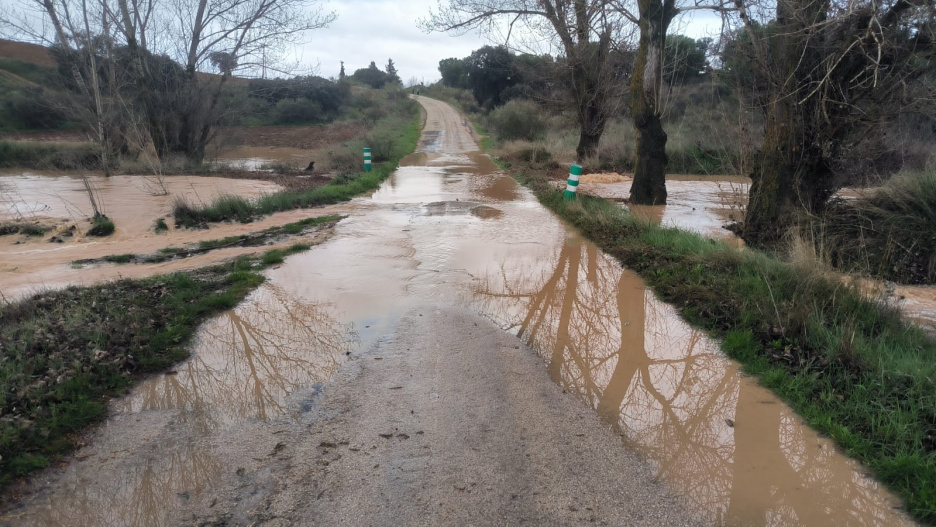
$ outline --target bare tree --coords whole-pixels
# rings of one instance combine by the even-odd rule
[[[625,19],[639,27],[640,33],[638,51],[631,78],[630,106],[635,132],[635,160],[634,177],[630,193],[630,202],[634,204],[660,205],[666,203],[665,173],[667,164],[666,145],[668,138],[662,126],[664,78],[664,51],[666,47],[666,35],[671,23],[677,15],[694,10],[706,10],[726,13],[729,9],[723,0],[704,1],[700,0],[683,1],[679,3],[675,0],[633,0],[613,0],[616,9]]]
[[[618,102],[614,97],[614,43],[620,29],[620,19],[607,0],[450,0],[444,4],[440,1],[438,9],[421,23],[424,29],[460,33],[476,29],[487,35],[497,35],[506,27],[506,41],[516,32],[544,37],[551,41],[557,41],[566,61],[571,92],[581,129],[576,154],[579,161],[595,154],[612,107]]]
[[[667,136],[662,126],[663,59],[666,33],[672,20],[680,13],[693,10],[729,11],[722,0],[690,0],[678,5],[675,0],[449,0],[422,24],[429,29],[448,31],[476,29],[492,34],[506,26],[508,40],[518,24],[531,33],[545,34],[558,39],[570,66],[573,97],[577,104],[582,131],[576,155],[580,161],[595,152],[609,114],[608,109],[613,103],[614,85],[621,82],[614,74],[612,44],[614,37],[626,34],[625,27],[638,27],[640,35],[637,55],[630,81],[630,108],[636,132],[636,154],[635,173],[630,199],[634,204],[663,204],[666,200],[665,177]]]
[[[85,94],[96,117],[98,134],[103,142],[108,130],[104,117],[109,105],[115,107],[113,93],[105,93],[104,86],[112,91],[121,89],[147,118],[150,140],[156,143],[160,155],[179,149],[194,162],[201,162],[213,130],[223,114],[220,107],[222,90],[234,74],[250,75],[262,68],[280,68],[289,45],[299,42],[306,31],[325,27],[335,19],[335,13],[320,10],[318,0],[102,0],[23,0],[38,13],[15,12],[5,8],[3,18],[11,21],[12,30],[48,44],[53,42],[62,48],[77,90]],[[45,30],[47,21],[53,30]]]
[[[780,0],[775,3],[776,20],[761,26],[751,12],[762,7],[749,0],[735,0],[745,30],[755,83],[764,88],[759,100],[766,117],[765,138],[754,167],[743,232],[744,239],[755,244],[772,243],[785,234],[799,212],[819,213],[837,188],[834,166],[837,158],[876,126],[907,110],[919,100],[913,83],[932,70],[934,1],[930,0]]]

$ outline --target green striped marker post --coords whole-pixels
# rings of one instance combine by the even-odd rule
[[[567,200],[574,200],[576,197],[577,188],[579,184],[579,180],[582,173],[582,167],[574,164],[570,168],[570,174],[567,183],[567,188],[564,194],[564,198]]]
[[[371,148],[363,148],[364,170],[366,172],[370,172],[372,169]]]

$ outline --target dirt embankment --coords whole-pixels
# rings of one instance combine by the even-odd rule
[[[220,132],[228,136],[226,140],[229,144],[264,147],[280,147],[310,149],[322,148],[331,145],[336,145],[353,139],[365,132],[366,128],[359,124],[351,123],[337,123],[321,126],[272,126],[250,127],[240,126],[223,128]]]
[[[35,44],[0,39],[0,58],[7,58],[44,66],[56,66],[55,62],[50,53],[48,48]]]

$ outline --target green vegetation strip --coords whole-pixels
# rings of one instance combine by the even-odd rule
[[[388,177],[397,167],[400,160],[415,149],[420,135],[420,113],[416,111],[415,116],[396,132],[398,138],[393,144],[387,161],[373,164],[373,171],[339,176],[327,185],[308,190],[298,191],[282,191],[251,200],[239,196],[229,195],[220,196],[211,203],[203,206],[194,205],[184,202],[177,202],[174,206],[173,214],[177,225],[184,227],[196,227],[210,222],[233,221],[248,222],[260,216],[290,210],[332,204],[348,200],[357,195],[377,189],[382,181]],[[419,106],[412,106],[415,111]]]
[[[75,170],[96,169],[100,167],[100,157],[98,147],[92,143],[74,144],[29,142],[25,141],[0,141],[0,168],[21,168],[44,169]]]
[[[689,232],[649,225],[607,200],[585,196],[569,202],[540,175],[518,172],[515,176],[534,191],[541,202],[645,280],[659,298],[676,306],[688,321],[723,339],[722,349],[786,401],[817,430],[834,438],[844,451],[862,462],[883,482],[903,498],[910,513],[919,520],[936,524],[936,343],[920,329],[902,321],[896,309],[869,300],[853,287],[822,274],[814,265],[785,263],[757,251],[739,251]]]
[[[73,448],[81,429],[106,417],[108,399],[121,394],[148,373],[159,372],[189,356],[188,342],[202,321],[234,306],[265,280],[258,272],[270,264],[281,263],[286,255],[306,250],[311,246],[300,244],[214,267],[138,280],[125,280],[89,287],[75,287],[42,293],[12,304],[0,305],[0,477],[0,486],[49,464],[51,460]]]
[[[243,247],[250,247],[263,245],[273,239],[281,236],[298,235],[312,229],[324,226],[330,227],[347,216],[329,215],[303,219],[299,221],[269,228],[258,232],[219,239],[199,241],[196,247],[190,248],[168,247],[160,249],[154,254],[122,254],[110,255],[98,258],[75,260],[70,263],[74,266],[80,266],[105,262],[118,264],[141,263],[157,263],[180,258],[185,258],[214,250],[236,246]]]
[[[32,223],[11,222],[9,223],[0,223],[0,236],[19,234],[27,236],[42,236],[46,231],[52,229],[49,227]]]

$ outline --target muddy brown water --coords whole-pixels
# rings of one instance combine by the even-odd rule
[[[393,331],[397,314],[424,303],[450,302],[477,310],[535,348],[555,381],[597,411],[622,436],[623,448],[636,449],[655,464],[657,477],[679,493],[706,524],[731,526],[836,525],[912,525],[898,509],[899,502],[815,432],[772,394],[741,374],[708,337],[684,324],[672,307],[658,301],[638,278],[564,225],[477,150],[460,116],[443,103],[420,98],[428,112],[427,131],[419,149],[371,196],[354,200],[331,240],[267,272],[268,281],[235,309],[202,325],[193,345],[193,357],[169,374],[152,377],[112,405],[112,415],[66,465],[35,477],[22,504],[3,513],[2,520],[13,525],[176,525],[215,506],[219,496],[240,485],[240,467],[261,474],[280,446],[278,437],[307,430],[306,414],[323,385],[348,357],[365,353]],[[249,508],[270,490],[259,484],[242,491]]]
[[[743,243],[734,234],[723,227],[729,223],[742,220],[751,179],[743,176],[704,176],[671,174],[666,176],[667,202],[666,206],[645,206],[627,205],[628,209],[652,222],[698,232],[706,236],[727,241],[739,245]],[[629,196],[632,178],[612,173],[588,174],[581,177],[580,191],[608,199],[623,200]]]
[[[292,167],[305,168],[314,157],[312,150],[287,147],[263,147],[242,145],[225,151],[218,155],[216,162],[234,168],[249,170],[262,170],[266,167],[271,167],[277,164],[282,164]]]
[[[103,238],[84,236],[90,225],[91,206],[81,180],[73,176],[27,173],[0,174],[0,222],[13,220],[36,221],[58,227],[42,237],[0,236],[0,291],[6,299],[15,299],[40,289],[61,287],[70,284],[88,284],[119,277],[136,278],[208,265],[239,255],[257,252],[257,248],[236,248],[214,251],[197,257],[147,265],[121,265],[105,264],[88,268],[74,268],[69,265],[71,261],[125,253],[148,254],[163,248],[246,234],[312,216],[343,213],[348,208],[344,205],[279,213],[249,224],[233,223],[217,224],[206,230],[173,228],[171,214],[173,199],[182,198],[194,203],[207,203],[220,194],[235,194],[249,198],[280,190],[279,185],[263,181],[197,176],[165,176],[162,181],[169,193],[161,196],[160,183],[153,178],[141,176],[90,176],[92,184],[98,191],[104,212],[116,223],[116,234]],[[170,227],[169,233],[157,234],[153,231],[154,221],[162,216]],[[73,236],[63,236],[62,232],[75,225]],[[61,239],[61,243],[49,242],[54,235]]]

